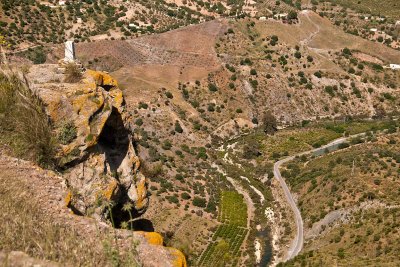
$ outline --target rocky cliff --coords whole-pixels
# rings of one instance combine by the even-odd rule
[[[129,130],[125,128],[126,115],[122,93],[114,79],[107,74],[88,70],[85,74],[81,82],[70,86],[58,91],[45,87],[40,89],[39,93],[46,103],[48,112],[56,127],[61,144],[61,148],[57,156],[60,168],[64,170],[69,192],[65,203],[77,214],[93,216],[98,217],[103,220],[108,218],[111,210],[122,209],[135,215],[143,213],[148,205],[147,188],[146,179],[139,170],[140,162],[134,150],[133,139]]]
[[[10,192],[15,195],[13,199],[21,210],[21,198],[26,199],[35,206],[40,208],[34,222],[25,222],[24,228],[29,228],[33,225],[37,226],[35,230],[28,229],[22,230],[18,227],[24,221],[12,222],[15,227],[12,231],[18,239],[11,244],[2,244],[0,251],[0,266],[77,266],[76,262],[47,262],[42,259],[49,259],[57,261],[58,256],[54,255],[55,249],[68,249],[73,250],[77,253],[91,253],[83,249],[87,244],[91,244],[91,250],[101,254],[105,253],[104,243],[110,236],[117,246],[119,254],[114,257],[121,257],[128,254],[143,266],[156,267],[186,267],[186,258],[179,250],[163,246],[163,238],[158,233],[150,232],[132,231],[112,228],[107,224],[86,216],[78,216],[74,214],[65,206],[64,197],[67,193],[63,177],[52,171],[41,169],[30,162],[6,156],[0,148],[0,192],[2,197]],[[51,220],[51,225],[60,227],[57,231],[65,229],[74,234],[63,236],[61,241],[49,232],[44,235],[53,237],[47,241],[43,238],[32,241],[21,233],[31,231],[40,232],[41,225],[46,224]],[[33,248],[26,251],[29,255],[17,251],[26,248],[30,242],[34,242],[34,246],[41,246],[38,254]],[[71,235],[78,239],[79,247],[69,247]],[[5,247],[16,251],[2,251]],[[95,258],[89,266],[94,266]],[[6,231],[1,234],[11,234]],[[12,220],[22,219],[17,217]],[[60,243],[64,244],[57,248]],[[6,214],[10,216],[16,214]],[[50,250],[53,254],[48,254]],[[115,266],[106,264],[105,266]],[[4,207],[0,206],[2,211]]]
[[[129,114],[126,110],[123,95],[116,81],[107,73],[88,70],[82,74],[82,80],[76,83],[66,83],[60,82],[64,75],[57,73],[57,65],[42,65],[31,68],[28,79],[32,81],[32,88],[45,103],[46,111],[54,126],[59,146],[57,154],[57,165],[62,175],[63,187],[53,191],[57,194],[54,201],[50,200],[48,195],[40,199],[44,207],[54,204],[58,207],[48,207],[52,212],[56,220],[60,220],[67,224],[83,226],[82,230],[90,236],[100,232],[111,232],[111,223],[115,227],[120,227],[120,222],[134,218],[145,212],[149,204],[146,178],[140,171],[140,162],[135,150],[135,141],[132,134],[132,129],[128,129]],[[163,239],[159,233],[130,231],[117,229],[115,233],[121,247],[131,251],[132,242],[138,242],[136,248],[138,260],[145,266],[186,266],[186,258],[180,251],[173,248],[163,247]],[[44,182],[49,183],[55,174],[46,179],[34,182],[33,192],[38,195],[37,191],[44,190],[43,186],[36,186]],[[62,202],[63,210],[69,209],[71,214],[61,216],[57,203]],[[79,221],[68,221],[64,216],[75,216]],[[58,195],[63,194],[62,201]]]

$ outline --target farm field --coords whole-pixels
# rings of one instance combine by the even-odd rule
[[[253,142],[254,139],[259,144],[261,151],[271,159],[276,159],[282,157],[289,156],[300,152],[309,150],[313,148],[317,148],[327,144],[335,139],[345,136],[371,131],[375,131],[387,129],[393,127],[393,121],[387,120],[373,120],[369,121],[333,122],[323,122],[306,125],[303,127],[292,127],[279,131],[275,135],[267,136],[262,132],[256,132],[244,137],[240,142]]]
[[[239,262],[241,254],[241,247],[248,232],[247,225],[247,209],[242,197],[239,193],[232,191],[223,191],[221,198],[220,211],[218,217],[218,221],[221,222],[213,236],[211,242],[205,251],[204,251],[199,260],[199,266],[237,266]]]

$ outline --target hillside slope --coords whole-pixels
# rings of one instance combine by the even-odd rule
[[[284,266],[300,265],[301,262],[325,264],[335,261],[340,265],[363,266],[396,266],[399,262],[397,250],[399,236],[397,218],[400,207],[397,196],[399,185],[399,153],[398,149],[399,133],[393,128],[392,133],[380,136],[368,135],[365,144],[362,140],[356,139],[351,142],[356,145],[315,159],[305,157],[287,164],[287,169],[282,174],[290,184],[292,189],[298,196],[298,201],[305,224],[305,235],[306,239],[304,251],[295,259]]]

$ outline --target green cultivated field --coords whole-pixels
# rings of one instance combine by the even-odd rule
[[[378,131],[391,128],[394,126],[394,122],[389,120],[372,120],[368,121],[333,122],[320,122],[320,123],[298,128],[289,128],[279,131],[274,136],[267,136],[262,132],[256,132],[242,138],[243,142],[250,142],[251,140],[255,140],[260,144],[264,154],[271,158],[277,159],[304,151],[323,146],[334,140],[343,136],[353,135],[370,131]]]
[[[201,256],[199,262],[199,266],[236,266],[238,265],[241,253],[240,248],[248,232],[247,225],[247,207],[243,199],[243,196],[236,192],[232,191],[224,191],[222,194],[219,214],[218,219],[222,224],[217,229],[212,238],[212,242],[208,246]]]

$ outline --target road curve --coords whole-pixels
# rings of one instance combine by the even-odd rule
[[[285,181],[282,177],[279,169],[281,165],[290,161],[294,159],[295,157],[313,153],[327,149],[345,142],[349,139],[357,136],[364,135],[364,133],[359,134],[347,137],[343,137],[335,140],[330,143],[319,148],[297,154],[281,160],[276,162],[274,165],[274,171],[273,169],[274,176],[279,182],[281,187],[284,191],[285,197],[294,214],[295,218],[296,228],[296,235],[289,248],[287,256],[283,261],[289,260],[293,258],[299,254],[303,247],[304,240],[303,227],[303,222],[300,211],[296,204],[292,195]]]

